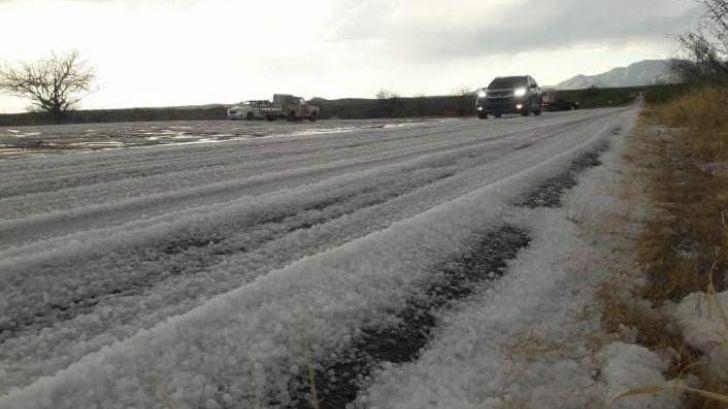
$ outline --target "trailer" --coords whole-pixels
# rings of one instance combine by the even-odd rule
[[[566,111],[575,110],[579,109],[579,103],[576,101],[568,100],[564,98],[557,93],[550,92],[544,95],[543,103],[543,110],[548,111]]]
[[[267,120],[285,119],[289,121],[298,121],[307,119],[313,122],[318,119],[320,108],[310,104],[303,98],[287,94],[274,94],[272,103],[261,107],[261,112]]]

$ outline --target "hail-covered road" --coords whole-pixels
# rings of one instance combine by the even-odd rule
[[[0,161],[0,408],[303,407],[309,404],[312,380],[331,362],[343,362],[357,354],[363,342],[396,325],[414,301],[445,294],[438,286],[444,264],[472,250],[474,242],[497,239],[498,232],[516,237],[521,233],[501,224],[502,212],[522,201],[536,185],[564,173],[575,159],[601,146],[634,119],[634,108],[586,111],[493,121],[454,120],[308,134],[199,144],[158,146],[32,157]]]

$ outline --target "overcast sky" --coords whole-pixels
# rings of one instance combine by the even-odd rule
[[[266,99],[276,92],[299,94],[308,98],[372,97],[381,89],[389,89],[404,96],[446,94],[465,86],[473,88],[487,84],[496,75],[531,74],[543,85],[555,84],[579,73],[594,74],[644,59],[669,58],[676,54],[674,36],[694,26],[699,14],[692,0],[252,0],[0,0],[0,64],[43,57],[54,51],[76,50],[98,70],[98,90],[82,102],[82,108],[101,108],[229,103],[245,99]],[[22,111],[29,103],[19,99],[0,97],[0,112]]]

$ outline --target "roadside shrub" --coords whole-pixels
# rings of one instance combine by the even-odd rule
[[[725,127],[728,122],[728,115],[724,105],[728,100],[728,89],[724,88],[715,89],[711,88],[701,88],[677,98],[658,108],[657,112],[663,122],[667,125],[673,127],[689,127],[704,130],[708,130],[716,128]]]
[[[674,100],[685,94],[689,89],[688,85],[684,84],[667,84],[663,85],[657,85],[646,89],[643,93],[646,102],[650,104],[663,104]]]

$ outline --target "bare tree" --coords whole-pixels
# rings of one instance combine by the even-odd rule
[[[95,76],[95,70],[81,59],[77,51],[72,51],[64,55],[51,54],[50,58],[31,62],[22,62],[16,65],[0,70],[0,90],[10,94],[30,99],[34,108],[47,112],[55,123],[62,122],[68,110],[90,92]]]
[[[688,55],[689,60],[674,60],[672,69],[686,81],[690,82],[719,79],[724,80],[728,79],[728,0],[696,0],[705,10],[705,17],[699,28],[680,37],[679,41],[682,47]]]
[[[394,99],[398,98],[400,97],[398,93],[384,89],[382,89],[376,94],[376,98],[381,100]]]
[[[379,110],[379,115],[385,117],[391,118],[392,117],[396,117],[400,115],[403,108],[403,103],[401,98],[399,94],[388,90],[383,89],[378,92],[376,96],[378,100]]]

